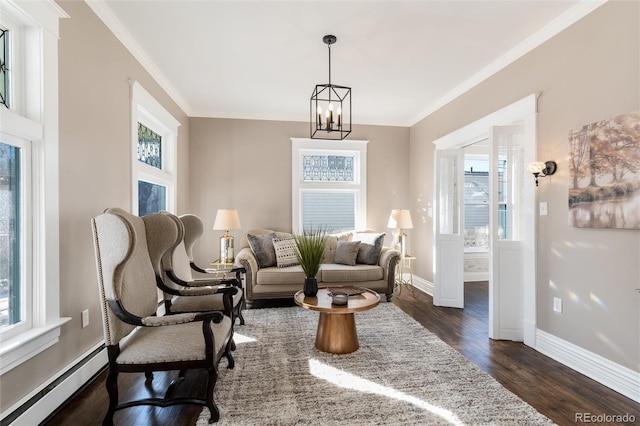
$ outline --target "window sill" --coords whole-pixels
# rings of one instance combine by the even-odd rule
[[[64,324],[71,320],[71,318],[65,317],[52,321],[45,325],[40,327],[35,327],[19,335],[2,342],[2,346],[0,349],[0,376],[14,368],[58,342],[60,334],[60,327]]]

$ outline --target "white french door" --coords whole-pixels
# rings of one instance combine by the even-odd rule
[[[433,303],[437,306],[464,308],[464,210],[463,206],[464,184],[464,149],[458,149],[435,150],[435,202],[434,241],[435,245],[434,254],[434,288]]]
[[[525,200],[523,186],[525,175],[525,155],[523,126],[497,126],[490,129],[490,228],[489,338],[523,341],[523,318],[525,270],[526,258],[525,241]]]

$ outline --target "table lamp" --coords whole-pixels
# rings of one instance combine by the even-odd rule
[[[224,230],[225,234],[220,239],[220,256],[219,263],[233,263],[234,259],[234,238],[229,234],[229,230],[241,229],[241,226],[237,210],[233,209],[218,209],[213,227],[214,230]]]
[[[412,229],[413,227],[410,211],[405,209],[393,209],[391,212],[388,223],[388,228],[394,228],[398,230],[397,235],[397,244],[403,258],[406,256],[406,239],[407,235],[401,231],[404,229]]]

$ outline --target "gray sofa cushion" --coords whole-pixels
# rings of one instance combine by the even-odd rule
[[[278,237],[274,232],[269,234],[255,235],[248,234],[247,237],[249,244],[256,258],[258,264],[260,268],[270,267],[276,265],[276,256],[273,243],[273,239]]]
[[[323,264],[321,267],[322,279],[322,283],[346,283],[382,280],[385,272],[381,266],[373,265],[363,265],[361,264],[353,266],[338,264]]]
[[[342,241],[338,240],[335,252],[334,261],[337,264],[351,265],[352,266],[356,265],[356,260],[358,252],[360,245],[360,241]]]
[[[285,284],[299,284],[301,290],[305,279],[305,274],[300,265],[296,265],[294,266],[279,268],[275,267],[261,268],[257,271],[257,276],[256,280],[258,285],[267,285],[272,284],[276,285]],[[321,281],[321,271],[319,271],[316,277],[319,282]]]
[[[357,254],[356,263],[361,264],[374,265],[378,264],[383,244],[385,233],[356,233],[353,237],[353,241],[360,241],[361,243]]]

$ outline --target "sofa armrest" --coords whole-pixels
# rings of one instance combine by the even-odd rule
[[[256,257],[250,247],[243,247],[237,254],[235,258],[234,265],[241,267],[245,269],[245,298],[248,300],[252,300],[252,285],[257,282],[257,274],[259,267]]]
[[[379,261],[379,265],[384,269],[384,278],[386,279],[389,272],[393,275],[395,275],[395,267],[400,259],[400,252],[394,249],[387,247],[382,247],[381,253]],[[390,272],[390,267],[394,268]]]
[[[383,279],[387,281],[387,301],[390,301],[394,290],[395,284],[396,267],[400,261],[401,253],[394,249],[387,247],[383,247],[380,255],[379,264],[383,269]]]

